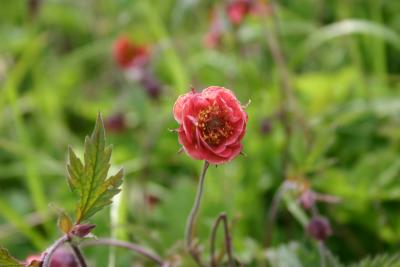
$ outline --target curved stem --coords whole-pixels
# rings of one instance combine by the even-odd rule
[[[42,255],[42,263],[43,261],[42,267],[50,267],[50,263],[52,256],[57,249],[65,243],[69,241],[69,238],[66,234],[59,239],[53,243],[50,247],[46,249],[44,253]]]
[[[88,241],[82,244],[82,247],[94,246],[103,245],[119,247],[128,249],[138,253],[146,257],[151,260],[155,263],[161,266],[163,265],[163,261],[161,257],[136,244],[130,243],[128,242],[111,239],[98,239],[94,240]]]
[[[87,267],[87,264],[81,251],[78,246],[72,243],[73,242],[68,242],[74,253],[76,258],[78,261],[81,267]]]
[[[233,267],[235,266],[232,253],[232,241],[229,229],[227,220],[227,216],[225,213],[221,213],[218,217],[213,226],[212,231],[211,237],[210,248],[211,254],[210,252],[211,260],[211,267],[217,267],[215,256],[215,246],[216,236],[219,224],[222,222],[224,226],[225,243],[228,259],[228,267]]]
[[[206,161],[204,161],[203,169],[202,170],[199,181],[197,189],[197,191],[194,204],[189,215],[186,226],[185,238],[186,242],[186,249],[192,256],[197,263],[201,266],[203,266],[202,265],[198,256],[193,246],[194,228],[194,226],[196,222],[197,216],[200,206],[203,193],[203,192],[205,177],[206,172],[210,164]]]

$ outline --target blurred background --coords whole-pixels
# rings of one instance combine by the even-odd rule
[[[101,237],[107,236],[139,243],[167,257],[181,253],[185,222],[193,201],[201,163],[181,153],[176,134],[168,130],[178,128],[171,111],[177,96],[195,88],[199,90],[211,85],[219,85],[232,89],[244,105],[251,100],[247,110],[249,117],[248,131],[244,139],[244,155],[227,164],[209,168],[197,232],[207,254],[209,233],[214,220],[220,212],[226,211],[232,224],[235,256],[247,266],[319,266],[318,244],[306,230],[312,214],[301,202],[303,192],[317,192],[321,197],[317,210],[331,223],[332,234],[324,243],[334,257],[345,264],[356,262],[369,255],[397,252],[400,239],[400,158],[400,2],[388,0],[219,1],[197,0],[0,0],[0,243],[21,259],[41,251],[60,235],[57,229],[55,207],[62,207],[72,214],[76,201],[66,182],[66,158],[68,145],[82,153],[84,137],[91,132],[98,112],[102,113],[106,125],[108,143],[113,144],[113,168],[124,167],[126,174],[122,192],[111,207],[97,214],[91,221],[97,224],[94,234]],[[92,266],[152,266],[145,258],[120,250],[97,248],[85,250]]]

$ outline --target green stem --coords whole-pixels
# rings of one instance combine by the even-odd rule
[[[82,244],[83,247],[98,246],[103,245],[115,247],[125,248],[132,251],[140,254],[146,257],[156,264],[160,266],[164,266],[162,258],[156,254],[155,254],[147,249],[136,244],[127,242],[125,241],[110,239],[106,239],[100,238],[101,239],[96,239],[87,241]]]
[[[164,53],[168,64],[171,75],[178,93],[181,94],[186,92],[189,85],[188,77],[186,72],[174,46],[169,37],[169,35],[165,27],[165,23],[161,21],[159,12],[157,14],[157,9],[149,3],[151,1],[140,1],[143,8],[144,14],[148,20],[149,28],[158,39],[163,41],[165,45],[165,49]]]
[[[203,193],[205,177],[209,164],[207,161],[204,161],[203,169],[202,170],[199,181],[196,194],[195,201],[188,218],[186,226],[185,241],[186,239],[186,249],[192,256],[197,263],[201,266],[202,266],[199,259],[195,249],[193,246],[193,241],[195,232],[194,229],[194,225],[195,227],[197,217],[201,202]]]
[[[68,242],[73,251],[75,256],[79,263],[80,267],[88,267],[88,266],[82,253],[79,247],[69,240]]]

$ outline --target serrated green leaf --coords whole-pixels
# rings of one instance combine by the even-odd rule
[[[395,255],[388,255],[384,254],[386,255],[380,255],[373,257],[369,257],[355,264],[349,265],[349,267],[400,267],[400,256],[399,254]]]
[[[8,250],[2,247],[0,247],[0,267],[23,267],[23,266],[19,261],[12,257]]]
[[[115,175],[108,177],[108,173],[110,166],[110,160],[113,147],[105,145],[105,134],[103,121],[100,113],[97,119],[95,128],[91,136],[87,136],[85,140],[84,151],[84,163],[79,159],[71,148],[69,148],[69,162],[67,166],[68,172],[68,181],[71,189],[79,195],[80,199],[77,208],[77,223],[89,218],[104,207],[110,204],[113,196],[120,192],[119,188],[122,184],[123,170],[119,170]]]
[[[70,232],[72,230],[73,224],[70,217],[63,211],[61,211],[59,215],[58,222],[58,226],[61,231],[66,234]]]

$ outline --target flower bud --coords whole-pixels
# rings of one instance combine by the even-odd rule
[[[66,248],[62,247],[58,249],[57,249],[55,253],[52,256],[50,263],[50,267],[79,267],[79,265],[74,255],[71,250],[70,250]]]
[[[319,217],[313,217],[307,227],[307,232],[315,239],[319,241],[323,241],[327,239],[331,234],[332,236],[332,231],[331,226],[328,219],[327,218],[318,216]]]
[[[150,98],[155,100],[159,98],[162,92],[162,87],[158,80],[149,72],[147,70],[143,75],[140,81],[140,82],[144,89],[147,94]]]
[[[160,202],[160,198],[157,196],[153,194],[145,194],[145,202],[147,206],[151,209],[155,208],[159,203]]]
[[[269,118],[263,118],[260,123],[260,131],[262,135],[268,135],[271,131],[272,130],[272,126],[271,119]]]
[[[55,251],[51,258],[50,263],[50,267],[79,267],[79,265],[72,251],[64,247],[61,247]],[[35,254],[37,255],[32,255],[28,256],[25,262],[25,266],[41,266],[43,258],[40,254]]]
[[[89,234],[96,226],[97,225],[91,224],[77,224],[72,231],[73,234],[79,237],[83,238]]]
[[[126,121],[124,116],[122,113],[119,113],[112,115],[105,120],[105,127],[107,132],[116,133],[120,133],[126,130],[127,128]]]

